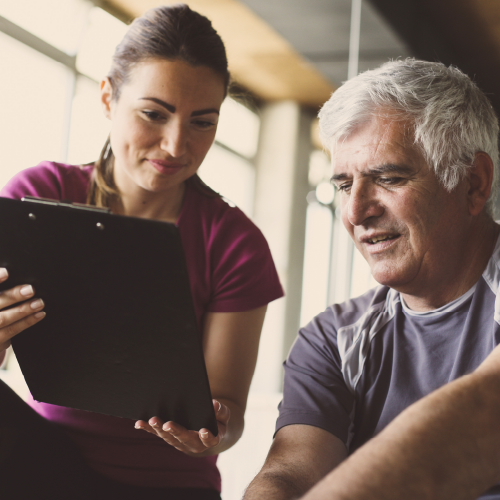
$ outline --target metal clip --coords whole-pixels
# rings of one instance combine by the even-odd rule
[[[39,198],[30,196],[26,196],[21,199],[23,201],[47,205],[67,207],[82,210],[91,211],[101,213],[111,213],[110,208],[104,207],[96,207],[96,206],[78,203],[73,203],[69,201],[63,200],[59,201],[46,198]]]

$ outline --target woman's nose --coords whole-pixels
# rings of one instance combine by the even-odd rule
[[[373,186],[368,186],[361,183],[354,183],[348,196],[349,196],[345,209],[347,213],[347,218],[350,224],[354,226],[362,225],[368,218],[381,216],[383,212],[383,207],[378,198],[376,188]]]
[[[169,123],[165,129],[161,144],[161,148],[165,151],[172,157],[177,158],[182,156],[186,153],[187,147],[187,132],[181,123]]]

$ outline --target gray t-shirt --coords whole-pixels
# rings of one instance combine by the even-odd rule
[[[343,441],[350,454],[379,432],[408,406],[441,386],[476,369],[500,341],[500,238],[486,269],[477,284],[463,296],[438,310],[420,314],[411,311],[403,304],[399,292],[384,286],[380,286],[357,298],[332,306],[317,316],[301,330],[285,364],[284,394],[276,429],[293,424],[308,424],[325,429]],[[483,499],[500,500],[500,487],[496,486]]]

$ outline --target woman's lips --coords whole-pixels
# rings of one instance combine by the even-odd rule
[[[161,160],[157,160],[149,159],[148,162],[160,173],[164,175],[172,175],[178,172],[183,168],[184,168],[184,164],[179,163],[175,162],[170,162]]]

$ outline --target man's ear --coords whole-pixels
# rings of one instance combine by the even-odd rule
[[[467,178],[469,182],[468,195],[468,205],[470,215],[478,215],[483,209],[490,195],[493,179],[494,166],[491,158],[486,152],[477,152],[472,167],[468,170]]]
[[[103,111],[106,118],[111,119],[111,106],[113,95],[113,91],[111,83],[108,77],[105,77],[101,82],[100,86],[101,98],[101,102]]]

